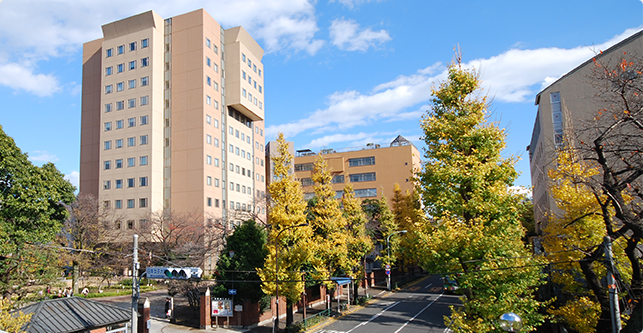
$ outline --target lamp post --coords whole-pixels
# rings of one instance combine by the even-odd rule
[[[275,239],[275,257],[276,265],[275,273],[276,295],[276,317],[273,323],[273,333],[277,333],[279,330],[279,288],[278,284],[279,282],[278,278],[279,262],[279,244],[278,240],[282,233],[287,230],[299,227],[308,226],[308,223],[303,223],[298,225],[294,225],[283,229],[278,233]]]
[[[397,231],[390,234],[387,238],[387,244],[388,262],[389,266],[390,264],[391,259],[390,254],[390,245],[389,240],[390,242],[390,237],[395,234],[402,233],[407,233],[407,230],[400,230],[402,231]],[[391,282],[390,271],[388,275],[387,273],[387,288],[390,292],[391,288]]]
[[[519,332],[522,327],[522,321],[520,317],[516,314],[512,312],[508,312],[510,313],[505,313],[500,317],[499,322],[502,329],[507,332]]]

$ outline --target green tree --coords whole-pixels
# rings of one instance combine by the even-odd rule
[[[26,291],[25,285],[30,279],[45,283],[58,267],[58,260],[50,255],[50,251],[44,248],[36,249],[33,245],[47,244],[55,239],[68,215],[65,205],[74,202],[74,188],[55,167],[52,163],[47,163],[40,167],[34,166],[15,144],[14,140],[5,133],[0,125],[0,291],[3,295],[12,294],[23,295]]]
[[[540,269],[521,240],[524,234],[517,208],[520,197],[511,194],[509,189],[517,175],[514,168],[515,158],[503,158],[500,153],[505,146],[505,132],[487,119],[487,98],[474,95],[480,88],[480,82],[475,72],[463,68],[459,59],[448,67],[448,79],[433,90],[432,108],[421,121],[426,146],[424,153],[425,163],[416,176],[426,212],[434,220],[432,224],[426,223],[415,235],[422,246],[421,265],[428,271],[439,273],[460,273],[456,278],[463,296],[462,307],[452,307],[450,321],[453,332],[501,332],[496,320],[505,312],[516,312],[523,320],[526,331],[530,331],[542,323],[545,317],[537,312],[544,305],[534,299],[533,288],[539,285],[541,277]]]
[[[346,232],[346,221],[341,211],[331,183],[332,177],[326,162],[320,154],[313,166],[312,180],[314,181],[314,191],[316,200],[315,205],[311,207],[312,219],[311,224],[314,234],[313,243],[318,245],[315,249],[315,254],[313,262],[320,272],[326,272],[323,277],[324,283],[328,288],[333,289],[334,285],[329,278],[333,276],[344,276],[351,271],[352,266],[348,256],[348,236]]]
[[[399,235],[400,239],[399,245],[404,250],[398,252],[398,259],[402,261],[402,267],[418,265],[418,258],[417,251],[418,246],[416,239],[413,235],[414,233],[422,223],[424,218],[420,200],[417,191],[402,193],[400,186],[396,183],[394,186],[394,195],[392,199],[392,212],[395,218],[395,222],[400,230],[405,230],[408,232]]]
[[[301,185],[291,172],[293,157],[281,132],[277,137],[278,146],[276,155],[272,157],[274,179],[268,186],[268,192],[270,196],[270,202],[268,214],[268,221],[270,229],[266,246],[269,253],[264,264],[264,268],[258,268],[257,271],[262,281],[262,290],[268,295],[276,295],[277,290],[275,282],[277,274],[279,278],[279,295],[286,297],[288,305],[292,305],[299,300],[305,286],[300,274],[300,270],[304,264],[310,262],[312,229],[308,226],[297,227],[307,222],[305,212],[306,206]],[[276,270],[277,256],[277,247],[279,248],[278,255],[279,270]]]
[[[261,301],[265,296],[260,284],[255,283],[258,277],[256,272],[256,268],[263,269],[265,257],[269,254],[266,248],[267,240],[267,232],[253,220],[249,220],[243,222],[240,226],[235,229],[234,233],[226,238],[226,244],[220,254],[217,264],[217,274],[216,279],[217,283],[213,290],[213,294],[219,297],[228,297],[228,289],[237,289],[237,299],[252,301],[256,303]],[[236,283],[231,281],[241,281]]]
[[[355,194],[351,183],[347,183],[344,188],[341,202],[343,215],[346,222],[346,226],[348,238],[348,259],[352,266],[352,274],[354,278],[359,279],[365,276],[365,269],[364,264],[365,256],[373,250],[373,240],[369,236],[366,229],[366,224],[368,221],[366,215],[362,209],[360,200],[355,197]],[[359,287],[359,283],[354,283],[354,293],[356,296]]]

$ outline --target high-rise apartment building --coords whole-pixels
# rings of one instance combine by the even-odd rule
[[[346,183],[352,183],[356,197],[363,199],[378,199],[384,194],[390,201],[393,196],[395,183],[399,184],[403,194],[414,190],[413,171],[421,167],[420,153],[416,147],[402,136],[398,136],[387,148],[376,144],[369,144],[365,147],[357,149],[349,149],[338,151],[331,149],[325,149],[319,152],[324,158],[331,170],[333,187],[336,192],[336,198],[342,198],[343,190]],[[294,170],[296,178],[301,182],[306,201],[314,197],[312,176],[313,164],[318,158],[318,154],[308,149],[296,150],[294,161]]]
[[[197,214],[203,217],[205,224],[209,220],[233,222],[237,212],[266,215],[261,198],[265,195],[264,114],[264,70],[261,61],[264,51],[242,27],[224,29],[203,9],[166,19],[151,11],[103,25],[103,38],[85,43],[83,49],[83,68],[80,193],[93,195],[122,218],[116,229],[134,229],[152,213],[169,210],[173,212]]]

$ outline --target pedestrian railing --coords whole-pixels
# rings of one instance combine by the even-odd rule
[[[325,309],[325,310],[310,316],[304,319],[299,323],[302,328],[306,329],[319,323],[327,319],[327,318],[332,316],[332,314],[331,309]]]

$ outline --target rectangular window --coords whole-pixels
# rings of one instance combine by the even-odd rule
[[[220,207],[220,203],[219,199],[215,199],[215,207],[218,208]]]
[[[146,38],[142,40],[141,41],[141,48],[145,48],[148,47],[149,41],[149,40],[150,39]]]
[[[211,42],[209,38],[206,38],[206,45],[209,49],[211,46]]]
[[[117,101],[116,104],[116,110],[123,110],[124,108],[124,101]]]
[[[245,97],[247,96],[247,93],[245,88],[243,88],[242,91],[242,96]]]
[[[127,166],[130,167],[134,167],[135,165],[135,158],[131,157],[132,158],[127,158]]]
[[[260,78],[262,76],[262,72],[261,69],[258,69],[258,74]]]
[[[111,142],[112,144],[111,140],[107,140],[109,141],[104,141],[104,150],[110,150],[111,148]]]
[[[122,139],[118,139],[116,140],[115,141],[115,148],[122,148],[123,144],[123,140]]]
[[[111,161],[109,160],[105,161],[104,162],[104,170],[108,170],[111,169]]]
[[[113,85],[109,84],[111,85],[106,85],[105,88],[105,94],[109,94],[112,93],[113,89]]]
[[[246,61],[246,57],[244,53],[242,53],[242,61],[245,62]]]
[[[122,73],[124,70],[124,63],[120,63],[122,64],[118,64],[117,67],[117,73]]]
[[[311,178],[303,178],[299,180],[301,181],[302,186],[310,186],[314,185],[314,183]]]
[[[297,171],[308,171],[313,170],[313,163],[305,163],[303,164],[295,164],[294,170]]]
[[[257,69],[256,65],[253,65],[253,70],[256,74],[257,71]]]
[[[377,195],[377,189],[375,188],[372,188],[368,189],[356,189],[354,190],[355,196],[360,198],[363,197],[376,197]]]
[[[230,171],[234,171],[234,164],[233,163],[229,163],[229,167]]]
[[[247,62],[249,67],[251,68],[252,67],[252,63],[250,59],[249,58]]]
[[[211,120],[212,120],[210,115],[206,115],[206,122],[207,124],[211,124]]]
[[[148,143],[148,135],[144,135],[140,136],[140,145],[147,145]]]
[[[211,67],[211,59],[208,57],[206,57],[206,65],[209,67]]]
[[[135,51],[137,46],[137,42],[130,42],[129,45],[129,51]]]
[[[127,138],[127,146],[130,147],[135,146],[135,137],[131,137]]]
[[[105,69],[105,75],[107,76],[112,75],[113,69],[113,67],[111,66],[106,68]]]
[[[134,98],[130,99],[128,99],[128,108],[133,108],[135,107],[135,103],[136,99]]]
[[[210,155],[206,155],[206,164],[211,165],[212,163],[212,157]]]
[[[215,147],[219,147],[219,140],[216,138],[214,138],[214,145]]]
[[[117,179],[115,182],[115,188],[119,189],[123,187],[123,183],[122,179]]]
[[[127,181],[127,186],[128,188],[132,188],[135,187],[135,179],[133,178],[128,178]]]
[[[106,52],[106,57],[112,57],[113,53],[113,49],[111,48],[109,49],[107,49]]]
[[[111,181],[107,180],[108,181],[104,181],[103,184],[104,186],[102,187],[106,190],[110,189],[111,187]]]
[[[375,181],[376,179],[376,175],[375,171],[370,173],[350,174],[349,177],[350,182],[356,182]]]
[[[236,147],[235,150],[236,155],[240,155],[240,151],[239,147]]]
[[[132,117],[133,118],[128,118],[128,127],[132,127],[136,126],[136,118]]]
[[[123,166],[123,160],[121,159],[116,159],[115,162],[115,168],[118,169],[122,168]]]
[[[139,159],[139,165],[143,166],[148,164],[148,156],[140,156]]]
[[[262,93],[262,87],[260,84],[258,89],[259,91],[259,93]]]
[[[336,175],[332,178],[331,182],[334,183],[343,183],[345,182],[344,175]]]
[[[127,199],[127,208],[135,208],[135,200],[133,199]]]
[[[214,160],[214,165],[217,167],[219,167],[219,160],[220,159],[216,158]]]
[[[206,135],[206,143],[208,144],[212,144],[212,139],[211,135]]]
[[[122,120],[117,120],[116,123],[116,129],[122,129],[123,127],[124,121]]]
[[[218,101],[214,100],[214,108],[217,109],[219,108],[219,104]]]
[[[117,47],[117,52],[119,55],[124,53],[124,48],[125,46],[123,45],[121,45]]]
[[[215,54],[218,54],[218,47],[215,45],[214,44],[212,48]]]
[[[141,84],[139,85],[143,86],[147,86],[149,83],[149,76],[145,76],[147,77],[143,77],[139,80],[141,80]]]
[[[122,200],[115,200],[115,208],[118,209],[122,209]],[[117,228],[120,229],[120,227]]]
[[[140,187],[144,187],[148,186],[148,177],[139,177],[139,185]]]
[[[215,62],[215,64],[213,64],[213,70],[218,73],[218,66]]]
[[[207,176],[206,179],[206,184],[209,186],[213,185],[212,184],[212,178],[211,176]]]
[[[210,77],[208,76],[206,76],[206,84],[209,86],[211,86],[211,81],[212,81]]]
[[[210,105],[212,104],[211,101],[211,97],[207,95],[206,96],[206,104]]]
[[[121,91],[124,89],[124,82],[120,82],[116,84],[116,91],[120,92]]]
[[[242,79],[245,80],[246,80],[247,76],[245,71],[242,71]]]
[[[248,77],[248,81],[251,86],[252,84],[252,79],[249,75]]]
[[[217,178],[215,178],[214,183],[215,187],[219,187],[219,179]]]
[[[349,159],[349,166],[352,167],[356,166],[373,165],[375,164],[375,160],[374,156],[370,156],[372,157],[357,158]]]
[[[218,83],[215,81],[214,83],[213,81],[213,86],[214,90],[218,91],[219,89]]]
[[[136,87],[136,81],[135,79],[133,80],[128,80],[128,89],[132,89]]]
[[[212,198],[208,197],[207,198],[207,206],[211,207],[212,205]]]
[[[229,126],[229,134],[234,135],[234,130],[232,126]]]
[[[149,104],[149,96],[144,96],[140,97],[140,105],[143,106]]]
[[[563,116],[562,112],[561,103],[560,92],[554,92],[550,94],[550,98],[552,117],[553,128],[554,136],[554,140],[556,147],[561,148],[564,142],[563,139]]]
[[[145,115],[146,116],[140,116],[140,125],[147,125],[149,121],[149,116]]]
[[[216,128],[219,128],[219,121],[216,119],[215,118],[213,126]]]
[[[238,139],[240,137],[240,133],[239,130],[235,130],[235,135]]]
[[[141,67],[145,67],[149,66],[149,57],[146,57],[141,59]]]
[[[136,68],[136,61],[134,60],[135,61],[130,61],[129,64],[129,70],[132,70]]]
[[[111,112],[112,110],[112,103],[109,103],[105,104],[105,112]]]
[[[110,122],[105,122],[104,125],[104,131],[111,131],[112,127],[112,123]]]

